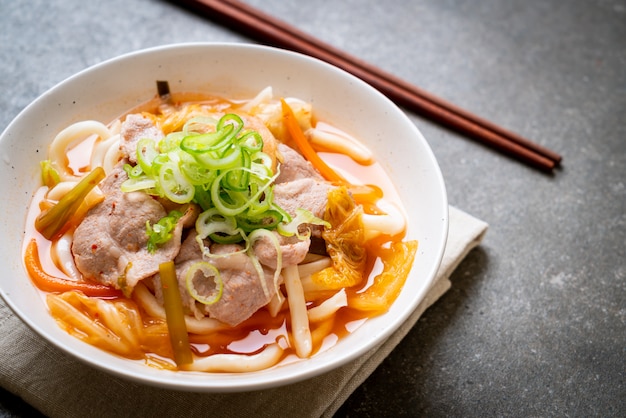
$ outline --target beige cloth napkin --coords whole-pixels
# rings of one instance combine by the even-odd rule
[[[408,332],[426,309],[450,288],[449,276],[471,249],[480,243],[487,229],[487,223],[451,206],[448,240],[443,260],[436,279],[426,297],[406,322],[386,341],[356,360],[324,375],[288,386],[268,390],[243,393],[215,394],[179,392],[140,385],[112,376],[83,364],[55,348],[37,335],[21,322],[0,299],[0,383],[5,389],[18,395],[46,415],[52,417],[159,417],[180,416],[251,417],[267,416],[276,417],[306,416],[317,417],[331,417],[354,390],[367,378]]]

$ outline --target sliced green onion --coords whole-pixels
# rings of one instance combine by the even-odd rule
[[[222,215],[216,208],[211,208],[201,213],[196,221],[196,230],[200,239],[210,238],[217,242],[224,243],[229,243],[241,241],[244,237],[245,233],[242,229],[238,227],[235,217]]]
[[[225,179],[225,188],[236,191],[244,191],[248,190],[249,184],[250,174],[250,170],[233,168],[226,174]],[[251,160],[250,155],[246,152],[242,152],[241,155],[240,167],[251,167]]]
[[[262,138],[258,132],[254,131],[249,131],[243,135],[238,139],[238,143],[243,147],[250,153],[255,153],[261,151],[263,147],[263,142]]]
[[[291,216],[273,202],[273,183],[280,172],[274,172],[272,158],[263,151],[263,139],[257,131],[245,129],[242,118],[234,114],[226,114],[218,120],[208,117],[195,117],[186,122],[181,132],[170,133],[158,142],[148,139],[138,141],[136,152],[137,166],[126,165],[125,169],[129,178],[122,185],[123,192],[142,191],[181,204],[195,202],[206,212],[197,220],[196,229],[201,239],[209,238],[218,243],[248,242],[247,234],[259,228],[273,230],[292,221]],[[150,227],[159,229],[160,225]],[[153,230],[151,234],[159,234]]]
[[[228,140],[230,137],[233,130],[233,125],[228,125],[226,128],[220,131],[202,134],[191,134],[184,137],[180,143],[180,148],[189,153],[194,154],[201,154],[209,152],[216,152],[221,150],[228,146],[230,142]]]
[[[230,133],[230,138],[234,138],[241,130],[244,124],[240,116],[231,113],[224,115],[218,122],[217,127],[217,131],[225,129],[229,125],[234,127],[231,134]]]
[[[165,153],[175,150],[179,148],[182,141],[186,134],[183,132],[172,132],[161,139],[158,143],[158,148],[160,152]]]
[[[262,216],[255,217],[247,216],[237,216],[236,218],[238,226],[246,232],[251,232],[257,229],[267,229],[272,230],[279,226],[282,219],[283,219],[282,214],[275,210],[268,210],[263,213]]]
[[[161,245],[167,242],[172,238],[173,232],[179,219],[182,217],[182,212],[173,209],[169,214],[161,219],[152,226],[149,221],[146,221],[146,233],[148,236],[147,248],[150,253],[154,253],[159,245]]]
[[[50,160],[42,160],[40,164],[42,172],[42,178],[43,184],[49,188],[53,187],[60,182],[60,176],[58,172],[54,167]]]
[[[299,208],[295,210],[296,216],[288,223],[283,223],[279,224],[277,229],[280,234],[286,236],[291,236],[295,235],[301,239],[308,237],[310,234],[310,230],[303,234],[299,233],[299,226],[305,224],[310,224],[324,226],[327,228],[331,227],[330,223],[317,217],[307,210]]]
[[[273,175],[272,167],[273,163],[270,156],[267,154],[262,152],[258,152],[251,156],[252,164],[251,163],[252,172],[259,176],[263,177],[264,176],[269,177]]]
[[[194,202],[198,204],[203,210],[207,210],[212,208],[212,203],[210,193],[201,186],[197,184],[195,187]]]
[[[133,178],[126,181],[122,184],[121,189],[125,193],[137,191],[145,191],[151,194],[155,194],[149,192],[157,186],[157,181],[153,179],[145,177]]]
[[[219,270],[211,264],[204,261],[203,261],[192,264],[188,269],[185,276],[185,281],[188,292],[195,300],[205,305],[210,305],[215,303],[220,300],[223,292],[223,284]],[[201,295],[199,289],[200,285],[210,290],[207,296]],[[200,274],[203,280],[198,285],[196,282],[199,275]]]
[[[159,170],[159,177],[158,177],[160,188],[166,198],[175,203],[183,204],[192,201],[195,190],[193,184],[184,176],[180,170],[178,165],[171,161],[170,161],[162,165]]]
[[[140,165],[132,166],[130,164],[126,164],[122,167],[127,174],[130,179],[145,179],[146,177],[142,168]]]
[[[274,233],[266,229],[258,229],[249,234],[249,244],[248,255],[256,270],[263,290],[266,297],[270,297],[264,276],[264,271],[262,266],[253,250],[255,242],[266,237],[274,247],[276,252],[276,258],[277,262],[273,280],[276,293],[279,291],[279,280],[282,269],[282,251],[278,239]]]
[[[231,146],[213,153],[208,152],[204,153],[193,154],[193,155],[199,163],[208,168],[214,170],[224,170],[232,168],[239,167],[241,157],[242,147]]]
[[[191,183],[196,186],[205,186],[211,184],[217,176],[217,172],[198,163],[193,157],[186,153],[181,153],[180,170]]]
[[[227,182],[221,182],[231,170],[222,171],[212,184],[211,189],[211,197],[216,208],[223,214],[233,216],[240,214],[255,202],[258,202],[265,190],[271,187],[276,176],[263,179],[257,177],[250,179],[250,183],[254,182],[260,186],[252,195],[246,195],[235,192],[228,193],[229,190],[223,186]],[[251,171],[250,169],[239,168],[243,170]],[[228,192],[226,194],[222,193],[224,191]],[[230,199],[225,198],[227,195]]]
[[[136,155],[138,166],[141,167],[142,172],[148,175],[152,175],[152,167],[153,161],[159,154],[156,149],[156,144],[154,140],[147,138],[143,138],[138,141],[136,148]]]

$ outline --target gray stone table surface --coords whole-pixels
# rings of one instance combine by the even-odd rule
[[[552,175],[544,174],[407,111],[430,143],[444,174],[450,203],[488,222],[491,227],[482,246],[471,253],[452,276],[453,288],[426,312],[408,336],[337,412],[336,416],[624,416],[626,412],[626,0],[314,0],[307,1],[246,0],[256,6],[340,48],[456,104],[563,154],[563,166]],[[169,2],[153,0],[19,0],[0,0],[0,129],[4,129],[25,106],[49,88],[78,71],[119,54],[167,43],[194,41],[253,41]],[[31,416],[36,413],[11,394],[1,393],[2,416]]]

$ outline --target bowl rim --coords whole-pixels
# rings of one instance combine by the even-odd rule
[[[130,371],[99,363],[90,357],[90,350],[78,351],[72,350],[65,344],[51,337],[44,327],[34,321],[14,303],[0,282],[0,295],[19,319],[45,340],[59,349],[84,363],[113,375],[144,384],[181,390],[212,392],[230,392],[255,390],[285,385],[312,378],[349,363],[385,341],[403,324],[425,296],[433,282],[442,260],[447,240],[448,228],[448,204],[445,184],[441,170],[430,146],[417,127],[399,107],[373,87],[360,79],[341,69],[318,59],[300,53],[257,44],[225,42],[186,42],[161,45],[132,51],[102,61],[86,68],[62,80],[41,94],[19,112],[0,135],[0,148],[5,137],[21,119],[27,116],[35,106],[49,96],[53,95],[93,72],[99,70],[147,55],[161,54],[183,49],[227,48],[234,51],[249,50],[266,51],[273,54],[280,54],[307,61],[332,71],[337,71],[362,88],[368,89],[370,94],[378,95],[379,100],[387,101],[387,107],[400,114],[422,144],[434,171],[434,178],[437,182],[436,187],[441,190],[442,219],[438,246],[434,252],[433,262],[429,272],[428,283],[419,296],[414,299],[414,305],[400,316],[393,319],[393,324],[368,342],[335,360],[329,361],[314,369],[305,368],[292,375],[266,379],[249,380],[235,378],[219,384],[210,384],[211,378],[203,384],[196,381],[180,383],[174,377],[163,380],[147,376],[138,375]],[[234,375],[243,377],[249,373]],[[225,377],[222,373],[216,374]]]

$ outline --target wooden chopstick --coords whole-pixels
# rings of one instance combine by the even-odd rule
[[[178,2],[228,27],[262,42],[309,55],[327,62],[345,70],[373,86],[399,105],[423,115],[441,125],[459,132],[534,167],[550,172],[561,163],[562,157],[558,154],[456,106],[386,72],[317,39],[292,26],[237,0],[180,0]]]

